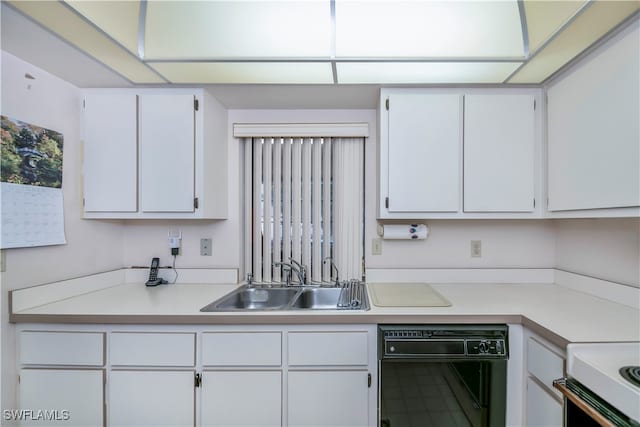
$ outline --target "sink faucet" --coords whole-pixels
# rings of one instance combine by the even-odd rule
[[[334,281],[335,286],[339,286],[339,273],[338,269],[331,256],[330,256],[323,258],[323,263],[331,262],[330,263],[331,267],[330,278],[330,282],[333,276],[333,272],[335,271],[335,283]]]
[[[292,269],[297,272],[298,277],[300,285],[306,285],[307,283],[307,270],[306,266],[303,265],[297,261],[290,257],[289,259],[291,263],[291,265],[297,267]]]
[[[291,286],[291,276],[292,272],[296,273],[300,285],[304,285],[306,282],[306,268],[296,261],[291,259],[291,263],[283,262],[274,262],[273,265],[275,267],[282,267],[285,273],[285,284],[287,287]]]

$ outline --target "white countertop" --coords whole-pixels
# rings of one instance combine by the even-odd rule
[[[17,322],[114,323],[194,323],[383,323],[437,322],[444,323],[521,323],[547,335],[551,340],[562,346],[570,342],[623,342],[640,341],[640,310],[554,284],[431,284],[433,288],[453,304],[449,307],[377,307],[372,304],[369,312],[340,310],[233,312],[201,313],[199,309],[239,286],[219,284],[187,284],[165,285],[150,288],[138,283],[125,283],[12,313],[11,320]]]

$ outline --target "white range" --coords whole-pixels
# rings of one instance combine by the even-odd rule
[[[636,422],[640,422],[640,383],[634,384],[622,376],[620,369],[626,367],[635,368],[636,375],[640,374],[640,342],[628,342],[626,343],[584,343],[568,344],[567,349],[567,374],[569,378],[573,378],[608,403]]]

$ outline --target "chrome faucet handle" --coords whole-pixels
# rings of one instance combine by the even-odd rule
[[[291,274],[295,269],[295,268],[292,264],[284,262],[273,262],[273,266],[276,267],[282,267],[285,274],[285,286],[287,287],[291,286]]]
[[[293,266],[297,267],[296,271],[298,276],[300,286],[301,285],[305,285],[307,281],[307,267],[291,257],[289,257],[289,260]]]
[[[254,277],[252,273],[247,273],[247,277],[246,282],[247,280],[247,285],[248,287],[252,287],[253,283],[253,277]]]

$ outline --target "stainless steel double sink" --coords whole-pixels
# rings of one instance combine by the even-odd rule
[[[304,286],[288,287],[284,286],[244,285],[202,308],[200,312],[237,311],[267,311],[290,310],[369,310],[365,284],[359,283],[355,285],[360,289],[353,291],[351,285],[329,287],[313,286]],[[356,294],[358,298],[349,299]]]

